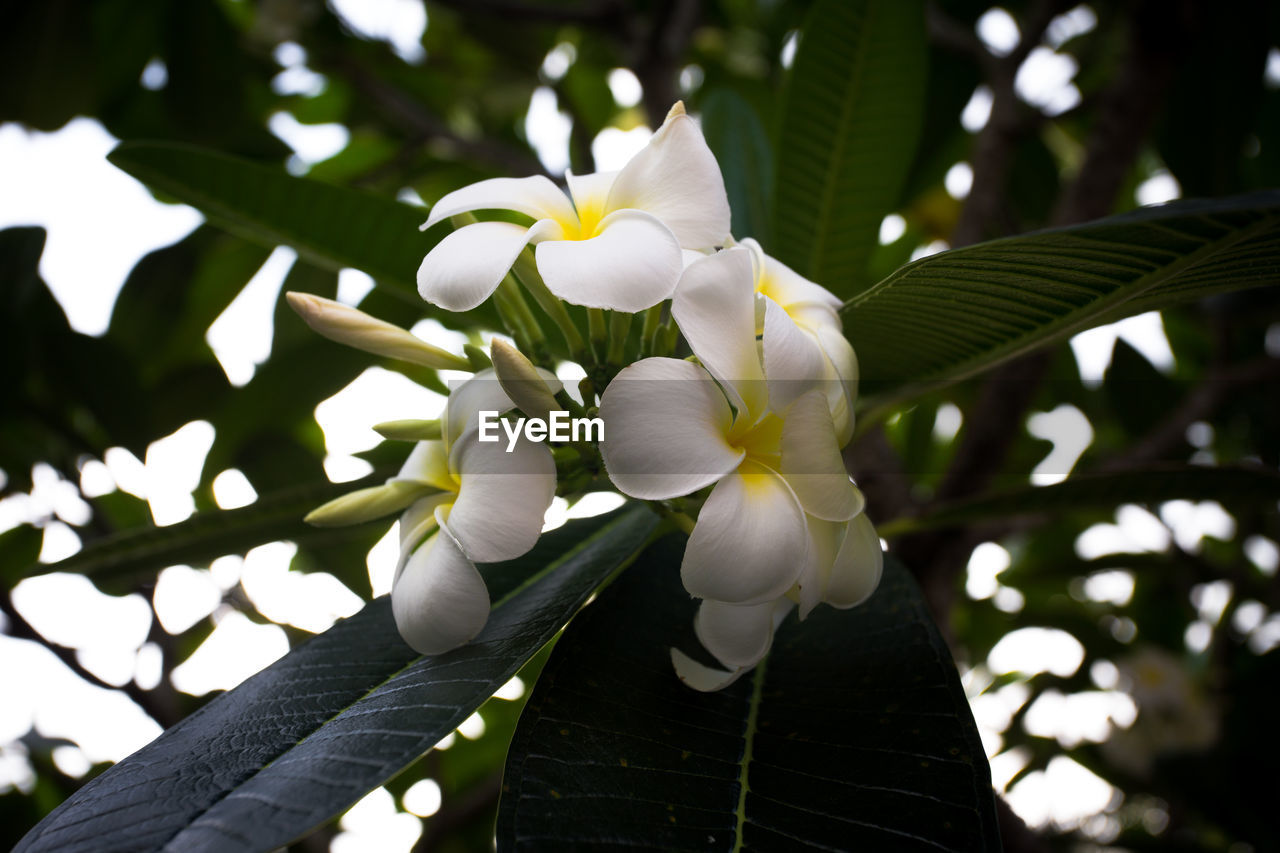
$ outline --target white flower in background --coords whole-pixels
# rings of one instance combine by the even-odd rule
[[[537,541],[556,489],[556,472],[551,452],[545,444],[520,440],[509,453],[500,443],[478,441],[478,413],[482,410],[506,411],[514,407],[490,370],[484,370],[452,391],[442,423],[442,438],[418,443],[393,482],[407,482],[438,490],[416,500],[401,517],[401,553],[390,597],[398,630],[407,643],[421,654],[439,654],[468,642],[485,626],[490,605],[487,589],[474,563],[512,559],[526,553]],[[549,372],[543,378],[557,391],[560,383]]]
[[[810,539],[810,548],[795,590],[774,600],[755,605],[738,605],[707,599],[703,600],[695,617],[694,627],[697,638],[728,670],[720,670],[704,665],[677,649],[671,649],[672,661],[678,677],[691,688],[706,692],[723,689],[750,670],[768,653],[777,627],[798,603],[801,620],[820,602],[841,609],[849,609],[867,600],[879,584],[883,565],[883,553],[874,527],[864,512],[846,522],[835,523],[806,514],[805,519]]]
[[[879,581],[880,546],[862,512],[864,501],[844,469],[818,362],[808,378],[788,372],[788,403],[782,410],[771,403],[769,338],[764,341],[763,368],[756,340],[755,280],[749,251],[738,247],[692,262],[685,271],[673,301],[672,314],[701,364],[664,358],[644,359],[622,370],[606,390],[599,409],[606,426],[601,453],[612,482],[622,493],[648,500],[671,500],[713,485],[689,539],[680,571],[688,592],[704,600],[695,626],[701,641],[731,672],[679,673],[697,689],[718,689],[758,662],[767,651],[775,626],[794,602],[804,617],[821,600],[849,607],[866,597]]]
[[[418,272],[418,289],[425,300],[453,312],[474,309],[492,294],[526,245],[536,244],[536,266],[551,292],[568,303],[629,312],[641,311],[670,297],[682,272],[682,249],[703,250],[720,246],[728,239],[730,214],[719,166],[696,125],[678,102],[649,143],[618,172],[567,175],[568,196],[544,176],[488,179],[445,195],[433,208],[423,229],[454,215],[488,209],[511,210],[533,218],[532,226],[500,222],[475,222],[446,236],[425,258]]]
[[[766,254],[755,240],[748,238],[740,242],[752,253],[757,299],[757,332],[763,335],[766,372],[769,376],[774,408],[783,408],[807,389],[802,379],[818,373],[823,376],[840,446],[847,444],[852,437],[859,365],[852,346],[845,337],[838,311],[842,304],[838,297]]]

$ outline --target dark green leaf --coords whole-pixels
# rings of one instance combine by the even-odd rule
[[[1217,195],[1240,191],[1243,187],[1240,175],[1246,138],[1257,130],[1256,121],[1263,94],[1264,75],[1272,42],[1267,25],[1268,13],[1274,18],[1274,8],[1263,0],[1247,0],[1227,6],[1208,5],[1200,12],[1196,37],[1180,63],[1155,140],[1163,159],[1187,196]]]
[[[1110,410],[1128,435],[1134,439],[1139,438],[1166,418],[1180,399],[1182,390],[1172,379],[1160,373],[1147,358],[1121,337],[1114,344],[1110,365],[1106,371],[1103,389]]]
[[[923,4],[885,0],[818,0],[807,17],[787,87],[779,126],[773,234],[780,260],[843,297],[865,288],[867,259],[877,245],[880,222],[897,205],[912,162],[923,117],[926,71]]]
[[[652,547],[573,624],[558,643],[521,719],[510,753],[499,815],[500,850],[634,849],[677,850],[799,849],[860,850],[999,850],[988,766],[954,664],[906,570],[889,558],[881,586],[870,602],[847,612],[820,606],[803,624],[789,617],[764,663],[721,693],[699,694],[677,681],[667,648],[688,637],[695,605],[680,585],[681,538],[673,535]]]
[[[169,730],[152,743],[80,789],[26,837],[17,850],[94,851],[115,848],[135,850],[268,850],[284,845],[337,814],[422,755],[500,687],[563,626],[590,594],[634,554],[656,526],[657,518],[644,506],[633,505],[610,515],[574,522],[547,536],[525,557],[484,568],[494,605],[487,627],[471,644],[439,657],[417,657],[397,636],[388,598],[380,598]]]
[[[35,527],[23,524],[0,533],[0,581],[8,590],[16,585],[28,568],[35,563],[41,550],[43,542],[43,532]]]
[[[858,352],[865,391],[873,393],[900,392],[903,383],[937,383],[965,378],[1042,345],[1096,325],[1213,293],[1280,282],[1280,191],[1265,191],[1222,200],[1182,202],[1144,209],[1079,226],[1002,239],[933,255],[909,264],[845,303],[845,330]]]
[[[1256,504],[1280,500],[1280,473],[1258,466],[1209,467],[1185,465],[1169,466],[1119,472],[1082,474],[1053,485],[1016,489],[945,505],[921,519],[906,520],[900,524],[911,529],[943,527],[987,519],[1034,513],[1059,513],[1081,509],[1113,507],[1126,503],[1155,503],[1174,500],[1213,500],[1228,504]],[[887,526],[880,532],[892,533],[894,529]]]
[[[246,238],[267,245],[290,245],[312,262],[331,269],[349,267],[361,270],[409,301],[427,307],[416,294],[416,270],[434,241],[417,230],[426,215],[421,209],[367,193],[282,174],[278,169],[191,146],[143,142],[124,142],[108,156],[112,163],[155,189],[200,209],[215,221]],[[479,309],[459,314],[439,313],[442,321],[463,324],[489,318]]]
[[[766,247],[770,247],[768,214],[772,204],[769,195],[773,180],[773,163],[769,140],[764,128],[751,105],[741,96],[729,89],[716,89],[703,100],[701,112],[702,129],[708,144],[716,157],[723,175],[732,213],[732,233],[739,238],[754,237]]]

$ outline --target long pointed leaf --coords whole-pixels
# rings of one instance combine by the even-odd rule
[[[442,656],[419,658],[398,638],[387,598],[381,598],[208,705],[75,793],[21,841],[19,851],[180,850],[246,851],[275,849],[320,825],[411,763],[459,724],[553,636],[601,583],[629,560],[658,523],[648,508],[633,505],[614,514],[570,524],[548,536],[525,558],[487,567],[485,574],[495,603],[487,627],[471,644]]]
[[[417,230],[426,215],[422,209],[369,193],[284,174],[278,169],[190,145],[133,141],[121,143],[108,157],[113,164],[155,189],[197,208],[219,224],[248,239],[268,246],[289,245],[315,264],[329,269],[352,268],[366,272],[390,292],[427,309],[416,293],[415,271],[434,242]],[[479,319],[492,323],[495,318],[485,307],[466,313],[435,312],[447,325],[464,325]]]
[[[807,17],[785,92],[779,125],[773,234],[779,258],[842,297],[865,287],[867,260],[877,245],[881,221],[899,201],[912,161],[922,122],[925,99],[926,61],[923,4],[896,0],[818,0]]]
[[[555,648],[523,714],[509,755],[499,818],[499,845],[502,850],[558,850],[616,847],[673,850],[801,849],[926,851],[999,849],[988,765],[953,663],[906,570],[889,558],[881,587],[869,602],[849,612],[820,607],[802,624],[791,618],[782,625],[771,653],[754,672],[720,693],[698,694],[676,680],[666,647],[687,642],[694,605],[679,583],[681,541],[671,536],[654,545],[572,625]]]
[[[732,214],[732,233],[740,238],[753,237],[768,249],[771,245],[768,232],[774,164],[768,135],[750,103],[731,89],[721,88],[709,93],[702,103],[701,120],[703,133],[719,164],[724,180]]]
[[[1186,202],[1148,208],[1082,225],[993,241],[926,257],[907,265],[845,304],[845,331],[857,350],[866,389],[874,394],[899,390],[904,383],[944,382],[965,378],[1037,347],[1093,326],[1217,292],[1280,283],[1280,191],[1270,190],[1222,200]]]

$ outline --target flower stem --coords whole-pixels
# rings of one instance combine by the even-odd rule
[[[532,351],[533,345],[515,307],[511,304],[508,296],[500,286],[493,294],[493,302],[503,326],[515,341],[517,348],[526,352]]]
[[[509,273],[500,284],[495,296],[505,300],[514,321],[523,331],[527,346],[519,346],[536,364],[548,364],[551,358],[546,343],[546,338],[540,323],[528,305],[514,276]],[[498,302],[500,310],[502,303]]]
[[[537,269],[533,253],[527,250],[518,255],[512,270],[514,276],[540,307],[556,324],[565,339],[571,357],[574,361],[583,362],[586,356],[586,346],[579,330],[570,316],[563,302],[550,291]]]
[[[654,508],[661,516],[671,522],[676,527],[687,534],[692,534],[696,521],[687,514],[678,510],[674,510],[662,503],[656,502],[650,502],[650,506]]]
[[[660,329],[663,307],[663,303],[659,302],[646,311],[641,334],[641,355],[652,354],[656,340],[656,335]]]
[[[675,350],[679,332],[673,316],[668,316],[667,321],[654,331],[651,349],[651,354],[655,356],[668,357],[672,356]]]
[[[590,344],[594,360],[597,364],[601,362],[607,336],[605,316],[603,309],[597,308],[587,308]]]
[[[473,372],[477,372],[492,367],[492,362],[488,355],[480,348],[472,344],[466,344],[463,349],[465,354],[469,361]]]
[[[608,362],[614,365],[623,365],[625,353],[629,330],[632,322],[633,315],[627,312],[613,311],[610,318]]]

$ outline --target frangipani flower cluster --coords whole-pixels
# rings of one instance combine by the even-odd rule
[[[824,380],[829,371],[817,343],[771,299],[764,297],[762,343],[758,346],[756,284],[762,277],[747,248],[731,248],[692,262],[682,276],[671,311],[699,363],[667,358],[646,358],[622,370],[604,394],[600,410],[609,432],[601,452],[614,485],[626,495],[651,500],[670,500],[712,486],[690,535],[680,572],[687,591],[702,600],[694,626],[700,642],[729,670],[713,671],[678,651],[672,657],[682,680],[702,690],[726,686],[766,655],[777,623],[797,604],[802,619],[821,601],[847,608],[863,601],[878,584],[881,566],[880,545],[864,512],[864,500],[844,470],[837,430]]]
[[[317,331],[345,343],[435,369],[466,370],[474,376],[453,388],[441,418],[380,425],[383,436],[416,442],[400,472],[383,485],[337,499],[309,516],[317,524],[348,523],[400,512],[401,552],[391,597],[396,621],[404,640],[423,654],[438,654],[472,640],[485,625],[490,600],[476,563],[512,559],[533,548],[552,498],[611,487],[652,507],[690,533],[680,573],[687,592],[700,600],[694,631],[718,668],[672,649],[676,674],[696,690],[719,690],[756,665],[768,652],[775,630],[794,608],[802,620],[820,603],[850,608],[868,597],[880,581],[881,546],[839,452],[853,434],[858,361],[840,326],[837,297],[767,255],[755,240],[734,241],[729,232],[729,206],[719,168],[696,125],[678,103],[646,147],[618,172],[566,177],[567,193],[545,177],[486,180],[448,194],[432,208],[424,229],[450,218],[456,227],[426,255],[417,276],[421,296],[440,309],[469,312],[491,298],[517,347],[494,337],[488,354],[471,345],[463,356],[434,347],[403,330],[318,297],[290,294],[292,304]],[[544,420],[566,412],[603,428],[603,436],[558,435]],[[575,398],[555,378],[556,352],[579,362],[584,375]],[[540,317],[553,320],[564,342],[548,340]],[[509,441],[493,441],[494,418],[500,418]],[[575,318],[586,308],[586,340]],[[692,355],[676,358],[681,337]],[[541,433],[521,426],[543,418]],[[501,221],[476,218],[505,210]]]

